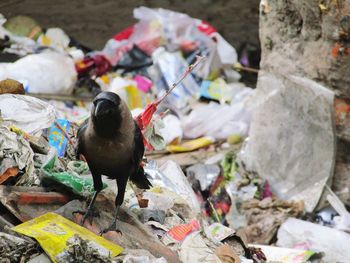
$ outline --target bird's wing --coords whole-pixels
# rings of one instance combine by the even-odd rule
[[[78,130],[77,135],[76,152],[76,158],[79,159],[80,154],[82,154],[84,153],[83,144],[83,137],[84,133],[87,128],[88,123],[89,119],[86,119],[81,125]]]
[[[151,185],[151,184],[147,178],[143,168],[141,165],[141,163],[144,153],[145,149],[143,141],[143,136],[141,131],[135,121],[135,130],[134,145],[135,143],[134,150],[132,164],[134,169],[132,169],[133,171],[130,176],[130,180],[134,183],[135,183],[138,188],[145,189],[149,189]]]

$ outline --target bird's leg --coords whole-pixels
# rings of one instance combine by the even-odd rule
[[[116,223],[117,219],[121,204],[123,203],[126,185],[127,183],[127,179],[125,180],[119,180],[117,181],[118,189],[118,193],[116,198],[115,201],[116,208],[114,218],[110,226],[107,228],[101,231],[100,234],[101,235],[108,232],[108,231],[112,231],[121,232],[117,227]]]
[[[117,225],[116,224],[119,211],[120,207],[121,206],[117,205],[115,211],[114,219],[113,220],[111,224],[108,228],[105,229],[100,232],[100,235],[104,234],[110,231],[112,231],[121,232],[121,231],[117,229]]]
[[[85,212],[81,211],[75,211],[72,213],[77,213],[82,214],[84,215],[80,222],[81,227],[85,223],[86,219],[91,218],[94,216],[93,209],[94,211],[94,206],[96,199],[97,195],[99,192],[100,191],[95,191],[93,196],[88,207]]]
[[[83,225],[87,218],[93,219],[91,218],[94,216],[93,211],[94,204],[96,200],[96,198],[98,194],[102,189],[103,186],[102,179],[101,175],[97,174],[92,172],[94,187],[95,191],[87,209],[86,212],[78,211],[74,211],[73,214],[76,213],[84,214],[84,215],[80,223],[80,225]]]

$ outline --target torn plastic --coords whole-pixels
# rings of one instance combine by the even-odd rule
[[[152,78],[157,89],[158,97],[162,97],[171,86],[172,88],[172,84],[176,82],[178,78],[179,72],[185,72],[188,66],[187,62],[184,59],[179,52],[170,53],[162,47],[156,50],[152,55],[152,57],[156,66],[155,70],[160,72],[153,74]],[[199,94],[200,87],[190,73],[173,91],[166,99],[166,102],[178,109],[184,109],[188,103],[190,98]],[[161,76],[160,79],[156,76]]]
[[[196,196],[189,182],[184,174],[178,164],[170,160],[165,163],[158,169],[155,162],[154,162],[145,167],[145,171],[151,178],[151,182],[153,186],[157,186],[164,187],[172,191],[177,194],[185,200],[193,211],[198,214],[200,213],[200,206]]]
[[[52,184],[52,182],[67,188],[74,193],[78,195],[87,197],[94,193],[93,179],[89,176],[80,176],[77,174],[71,173],[68,171],[57,171],[55,164],[57,158],[55,154],[42,168],[43,173],[44,172],[45,176],[43,179],[43,184]],[[103,189],[108,186],[103,182]]]
[[[64,131],[67,135],[70,128],[70,122],[64,119],[56,119],[55,124],[51,126],[48,138],[50,146],[55,148],[57,152],[58,157],[64,157],[68,140],[65,136]],[[56,126],[59,125],[60,127]],[[62,127],[63,131],[61,129]]]
[[[210,165],[202,164],[198,163],[186,169],[187,178],[190,180],[191,177],[199,181],[200,185],[201,191],[205,191],[206,190],[212,185],[219,175],[220,173],[220,167],[216,165]]]
[[[325,185],[328,181],[332,179],[335,159],[335,138],[333,116],[333,103],[334,93],[329,89],[309,79],[292,76],[285,76],[264,72],[259,73],[258,88],[249,103],[255,107],[252,117],[251,127],[248,138],[240,153],[240,158],[245,165],[247,170],[256,172],[264,179],[268,179],[273,192],[281,199],[304,200],[307,211],[311,212],[315,208],[319,201]]]
[[[42,100],[32,97],[24,95],[4,94],[0,96],[0,105],[1,117],[5,124],[10,125],[12,124],[16,126],[27,133],[35,135],[40,135],[42,130],[51,126],[56,118],[56,112],[54,107],[48,103]]]

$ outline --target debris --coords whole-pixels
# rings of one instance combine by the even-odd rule
[[[68,139],[66,135],[70,128],[70,122],[64,119],[57,119],[53,125],[50,129],[50,133],[48,138],[50,146],[56,148],[58,157],[64,157],[67,143]]]
[[[18,173],[19,172],[17,167],[10,167],[6,169],[5,172],[0,175],[0,184],[2,184],[8,180],[8,179],[12,177],[16,177]],[[2,161],[1,165],[4,165]],[[11,158],[10,160],[12,160]]]
[[[27,55],[13,63],[4,63],[0,64],[0,80],[10,78],[22,82],[26,91],[33,93],[47,93],[70,94],[77,79],[77,74],[75,70],[73,60],[68,56],[52,52],[43,52],[45,53]]]
[[[263,244],[269,244],[272,240],[276,233],[279,226],[286,220],[290,217],[300,216],[304,210],[304,206],[302,201],[297,202],[289,201],[275,200],[270,198],[266,198],[261,201],[254,199],[247,201],[243,203],[241,208],[247,219],[247,226],[244,231],[248,238],[248,242],[252,243]]]
[[[166,148],[168,151],[176,153],[177,152],[186,152],[193,151],[199,149],[203,147],[206,147],[212,144],[213,144],[214,140],[212,137],[203,137],[196,139],[185,142],[179,145],[170,145]]]
[[[173,251],[163,245],[158,239],[158,238],[149,231],[147,226],[143,224],[132,214],[121,207],[118,218],[117,224],[118,228],[122,233],[122,235],[114,231],[110,231],[102,236],[112,242],[121,246],[125,249],[144,249],[149,251],[156,257],[163,257],[170,263],[179,263],[178,256]],[[87,229],[97,234],[110,225],[110,223],[114,215],[110,212],[114,210],[114,194],[111,198],[101,193],[100,193],[96,200],[96,209],[99,216],[90,223],[88,219],[84,225]],[[60,208],[56,213],[60,214],[66,218],[74,222],[79,223],[83,215],[74,213],[73,212],[78,210],[83,211],[85,208],[86,204],[77,200],[73,200]]]
[[[16,183],[18,184],[39,185],[40,181],[34,174],[34,163],[33,158],[34,154],[30,146],[28,141],[27,141],[21,136],[15,133],[10,131],[8,127],[2,126],[2,123],[0,126],[0,156],[3,158],[8,158],[14,160],[15,163],[19,170],[24,170],[25,172]]]
[[[346,207],[331,190],[327,198],[333,208],[324,206],[326,184],[332,181],[335,152],[333,122],[333,107],[336,113],[337,137],[347,141],[348,100],[337,98],[333,106],[334,94],[316,82],[289,74],[273,75],[268,68],[259,69],[260,48],[247,43],[241,46],[238,53],[209,23],[170,10],[139,7],[134,10],[134,17],[139,21],[109,39],[102,51],[92,50],[70,37],[60,28],[41,29],[37,22],[27,17],[17,18],[8,21],[0,14],[0,52],[8,63],[0,63],[0,230],[11,234],[0,242],[0,256],[20,261],[38,262],[50,260],[57,262],[147,262],[151,263],[204,262],[256,263],[261,262],[307,262],[325,252],[325,260],[341,262],[347,259],[345,244],[349,244],[350,217]],[[146,154],[140,163],[153,187],[146,190],[139,189],[131,182],[126,186],[124,203],[120,208],[115,224],[118,230],[96,235],[108,227],[114,217],[115,197],[118,186],[117,181],[104,178],[103,189],[98,195],[91,217],[78,226],[88,202],[82,201],[91,196],[95,189],[85,157],[77,161],[76,150],[77,130],[90,116],[93,97],[105,91],[116,93],[125,101],[142,133]],[[348,54],[349,15],[339,14],[336,35],[333,51],[338,62],[342,62],[339,54]],[[256,91],[237,81],[242,77],[259,72],[259,84]],[[276,14],[276,5],[267,1],[260,2],[263,21]],[[331,13],[333,6],[321,1],[315,5],[325,15]],[[264,49],[277,48],[281,45],[267,37]],[[36,241],[9,231],[9,225],[18,232],[33,237]],[[309,19],[304,19],[305,25],[297,32],[304,36]],[[305,222],[291,217],[303,218],[319,224]],[[45,258],[40,245],[50,258]],[[325,74],[322,70],[312,77]],[[340,189],[346,193],[346,185]]]
[[[198,221],[196,220],[191,220],[188,224],[184,224],[176,226],[169,230],[168,233],[170,236],[176,240],[181,241],[187,237],[191,232],[198,231],[200,227],[200,225]]]
[[[263,72],[259,77],[259,85],[252,102],[256,107],[252,119],[249,139],[240,154],[240,158],[244,163],[248,171],[255,171],[264,179],[268,179],[272,190],[279,198],[292,200],[304,200],[306,211],[310,212],[314,210],[319,201],[326,183],[333,175],[333,170],[335,159],[335,137],[332,116],[333,99],[334,95],[332,91],[309,79],[292,76],[281,76]]]
[[[194,213],[200,213],[200,207],[195,194],[188,181],[181,169],[174,161],[168,161],[159,168],[160,172],[164,175],[163,178],[167,178],[170,184],[165,186],[169,189],[173,191],[179,195],[188,202],[188,204]]]
[[[43,164],[42,170],[45,175],[43,178],[43,185],[50,185],[54,182],[56,185],[60,185],[65,188],[69,190],[75,194],[83,196],[90,196],[94,192],[93,181],[91,177],[85,176],[85,177],[70,173],[67,171],[60,171],[55,168],[55,164],[57,157],[53,156],[44,166]],[[106,188],[108,186],[105,184],[103,184],[103,188]]]
[[[110,263],[115,262],[110,257],[110,251],[101,247],[96,246],[96,243],[81,238],[78,234],[74,234],[73,236],[69,238],[66,242],[67,248],[62,252],[55,257],[56,262],[69,262],[76,263],[92,262],[105,263],[103,262]]]
[[[196,231],[198,232],[194,232],[188,236],[186,238],[181,244],[179,254],[181,262],[187,263],[194,262],[203,262],[220,263],[221,261],[207,245],[202,237],[201,238],[200,232]]]
[[[339,215],[334,217],[335,225],[337,229],[350,233],[350,214],[347,210],[345,206],[337,196],[333,193],[327,185],[327,190],[331,193],[326,196],[328,201],[331,205],[336,211]]]
[[[253,90],[246,91],[242,91],[245,95],[242,94],[242,98],[236,101],[234,100],[230,106],[225,104],[221,105],[211,101],[208,105],[202,105],[194,109],[189,115],[184,118],[183,127],[185,137],[192,138],[197,138],[201,136],[211,136],[217,139],[226,139],[230,136],[234,135],[238,135],[242,137],[246,136],[248,132],[250,116],[249,108],[245,106],[244,102]]]
[[[151,221],[156,221],[162,224],[164,223],[165,219],[165,212],[161,210],[155,210],[145,209],[141,209],[141,213],[139,216],[141,222],[143,223],[153,220]]]
[[[2,186],[0,186],[0,200],[3,206],[7,208],[20,222],[24,222],[32,219],[46,213],[57,209],[71,200],[72,198],[71,196],[62,194],[57,192],[53,192],[51,189],[39,187]]]
[[[350,255],[347,244],[350,242],[350,235],[344,232],[334,229],[293,218],[288,218],[281,226],[277,235],[277,246],[289,248],[308,250],[315,252],[324,252],[325,254],[323,260],[326,262],[346,262]]]
[[[216,242],[220,242],[228,237],[233,235],[234,233],[235,235],[235,230],[226,227],[219,223],[214,223],[204,229],[204,231],[207,237],[213,241]]]
[[[6,233],[0,232],[0,254],[1,262],[28,262],[30,258],[31,258],[40,253],[40,250],[35,243],[31,243],[26,240]]]
[[[23,84],[15,80],[11,79],[0,80],[0,94],[4,94],[8,93],[13,94],[22,94],[22,96],[25,92],[24,89]]]
[[[40,135],[43,129],[50,127],[53,123],[56,117],[55,108],[48,103],[39,99],[34,98],[29,96],[22,95],[8,94],[0,95],[0,107],[2,120],[5,125],[14,125],[29,134],[36,135]]]
[[[187,168],[186,170],[186,174],[189,181],[196,180],[198,180],[200,185],[200,190],[203,191],[207,190],[214,182],[220,174],[220,167],[216,165],[209,165],[198,163]],[[192,182],[192,188],[194,188],[194,184]]]
[[[239,257],[238,257],[230,246],[226,244],[220,246],[216,249],[215,254],[219,257],[222,262],[227,263],[240,263],[241,261]]]
[[[41,246],[50,257],[53,262],[61,262],[62,258],[70,260],[66,262],[86,262],[83,257],[89,257],[97,260],[100,254],[105,258],[110,256],[114,257],[122,252],[122,248],[103,238],[68,220],[63,217],[53,213],[48,213],[32,220],[17,226],[13,228],[16,232],[24,234],[37,239]],[[92,247],[91,252],[87,249]],[[95,255],[97,251],[98,256]]]
[[[305,263],[310,262],[309,260],[316,254],[315,252],[308,250],[296,249],[277,247],[272,246],[254,245],[254,247],[259,248],[264,251],[264,253],[266,256],[267,262],[274,262],[295,263]]]

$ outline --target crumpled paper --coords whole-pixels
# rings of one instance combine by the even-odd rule
[[[17,134],[9,130],[9,128],[5,126],[0,126],[0,159],[6,158],[10,158],[14,159],[17,165],[20,170],[25,169],[25,173],[17,183],[17,185],[39,185],[40,181],[38,177],[34,174],[34,153],[30,146],[29,142],[23,138],[23,136]]]

